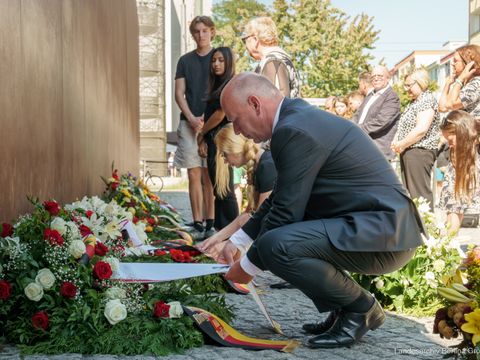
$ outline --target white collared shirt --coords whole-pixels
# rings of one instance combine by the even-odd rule
[[[242,269],[250,275],[254,276],[262,271],[250,261],[246,255],[246,252],[253,242],[253,241],[247,233],[240,228],[230,237],[230,241],[239,249],[243,256],[240,262]],[[280,112],[281,107],[285,98],[279,103],[273,122],[272,127],[272,135],[278,123]]]
[[[365,120],[367,114],[370,108],[373,104],[390,86],[391,85],[387,85],[387,86],[380,90],[373,93],[373,94],[369,99],[362,111],[358,124],[362,124]]]

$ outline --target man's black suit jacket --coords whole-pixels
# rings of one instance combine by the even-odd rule
[[[400,115],[400,101],[398,96],[394,90],[389,86],[369,108],[363,123],[359,125],[372,139],[380,149],[385,156],[390,160],[395,159],[395,154],[391,149],[391,144],[395,135]],[[373,92],[364,99],[364,101],[353,117],[354,122],[358,123],[364,109],[367,103],[373,95]]]
[[[325,230],[333,246],[344,251],[375,252],[403,251],[422,245],[421,232],[423,228],[417,211],[390,165],[375,144],[356,124],[321,110],[300,99],[285,98],[281,106],[279,121],[274,129],[271,141],[271,152],[278,174],[274,190],[248,222],[242,228],[252,239],[256,239],[269,230],[297,222],[319,219],[318,226]],[[254,242],[246,255],[256,266],[263,268]]]

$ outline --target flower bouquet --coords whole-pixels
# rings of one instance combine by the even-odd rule
[[[162,355],[203,344],[202,334],[195,328],[191,319],[182,314],[180,304],[201,307],[217,314],[224,319],[231,319],[232,311],[225,303],[223,296],[211,293],[221,288],[222,278],[213,275],[204,277],[154,284],[146,284],[114,281],[113,276],[123,261],[174,262],[203,261],[200,255],[189,250],[161,247],[147,253],[134,251],[130,237],[122,235],[122,223],[129,221],[136,238],[146,244],[152,241],[145,231],[149,220],[133,221],[133,214],[112,199],[106,202],[97,197],[86,197],[81,200],[63,207],[54,201],[39,202],[32,199],[35,208],[32,213],[21,217],[12,225],[5,223],[0,226],[0,336],[10,343],[18,345],[24,353],[39,353],[52,354],[70,352],[89,354],[149,354]],[[147,209],[149,217],[158,215],[152,212],[158,204],[140,200]]]
[[[444,302],[445,306],[437,311],[435,318],[433,332],[440,335],[443,338],[451,339],[462,335],[462,342],[453,348],[458,351],[453,353],[467,359],[480,359],[480,309],[478,305],[480,300],[480,247],[475,247],[469,250],[466,256],[453,275],[444,277],[441,279],[443,286],[438,288],[438,293]]]
[[[353,274],[353,276],[363,287],[372,292],[385,308],[417,315],[433,315],[442,304],[437,295],[437,279],[454,272],[463,254],[458,242],[447,235],[444,224],[437,222],[434,214],[430,212],[428,204],[425,199],[421,198],[415,201],[426,228],[428,235],[424,245],[418,247],[413,258],[400,270],[380,276],[372,276]]]

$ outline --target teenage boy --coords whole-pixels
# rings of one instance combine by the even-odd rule
[[[192,235],[196,241],[213,234],[214,202],[213,188],[209,178],[205,160],[198,156],[197,135],[202,129],[204,122],[203,114],[206,106],[205,99],[207,88],[211,57],[213,50],[211,42],[215,35],[215,24],[209,16],[196,16],[192,21],[189,28],[191,34],[197,46],[195,50],[181,56],[177,64],[175,79],[175,100],[181,111],[180,122],[177,130],[178,140],[178,146],[175,155],[174,166],[180,168],[187,168],[189,184],[189,195],[193,219],[193,228]],[[205,211],[206,227],[203,226],[203,209]]]

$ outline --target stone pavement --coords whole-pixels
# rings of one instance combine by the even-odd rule
[[[269,350],[260,352],[209,345],[199,348],[192,349],[180,355],[172,355],[160,358],[167,360],[182,360],[190,359],[199,360],[250,359],[254,358],[279,360],[283,359],[376,360],[398,357],[405,360],[416,359],[441,359],[443,355],[453,351],[447,347],[458,344],[459,340],[444,341],[432,333],[433,318],[416,318],[387,312],[387,319],[383,326],[373,332],[369,332],[359,343],[350,348],[313,350],[302,345],[289,354]],[[320,320],[320,316],[309,299],[296,289],[272,290],[267,285],[278,282],[278,278],[267,272],[258,277],[259,292],[271,315],[282,327],[285,337],[273,333],[251,296],[247,295],[227,294],[227,301],[236,307],[236,318],[232,324],[235,329],[248,336],[267,339],[279,339],[292,338],[304,343],[307,338],[301,331],[302,323]],[[22,357],[16,347],[6,347],[0,354],[0,359],[70,360],[83,359],[119,360],[156,359],[151,356],[112,356],[108,355],[86,356],[79,354],[64,354],[57,356],[49,356],[39,355]],[[191,217],[189,210],[188,195],[184,192],[161,192],[161,198],[171,203],[190,221]],[[478,229],[462,229],[461,235],[476,240],[480,238]]]

